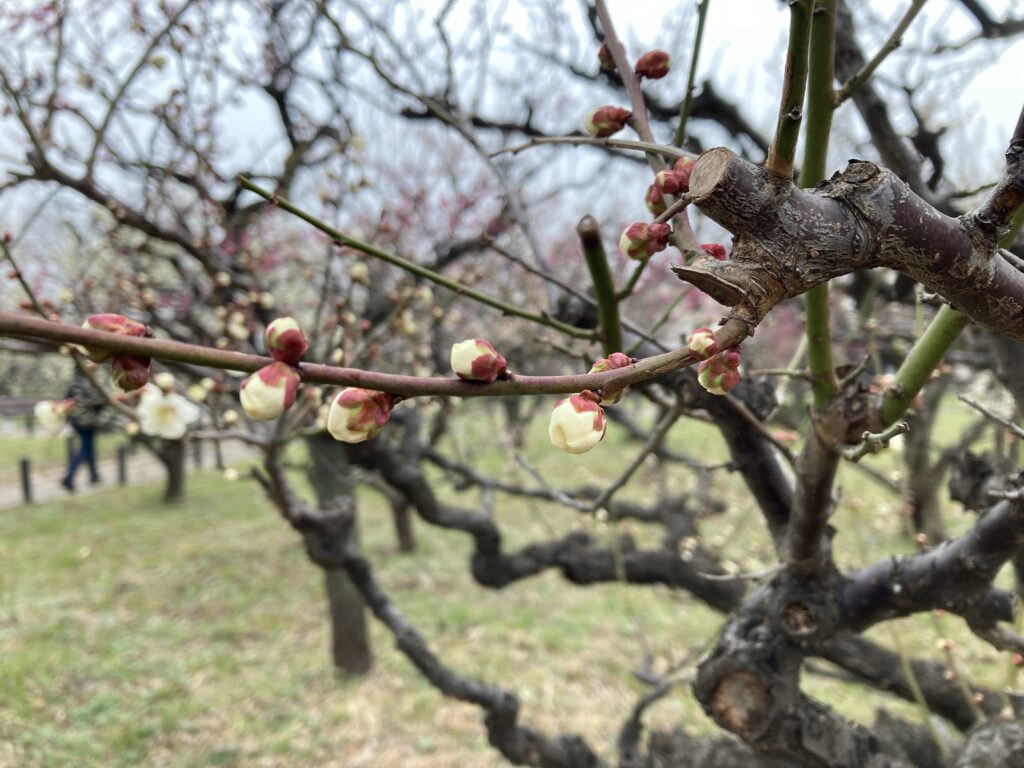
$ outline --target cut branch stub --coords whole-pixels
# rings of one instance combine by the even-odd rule
[[[852,160],[845,170],[812,190],[803,190],[746,161],[723,147],[707,151],[697,162],[690,179],[690,192],[697,207],[736,236],[730,258],[724,261],[699,256],[690,264],[673,268],[677,275],[733,309],[733,316],[756,325],[777,302],[800,295],[825,281],[861,269],[885,266],[906,273],[946,299],[976,321],[1018,341],[1024,340],[1024,275],[998,255],[989,204],[956,220],[935,210],[891,172],[870,162]],[[1012,163],[998,188],[1007,199],[1006,187],[1016,188],[1024,174],[1024,163]]]

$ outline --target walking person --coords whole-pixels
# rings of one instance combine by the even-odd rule
[[[105,404],[103,397],[85,376],[77,372],[65,396],[75,401],[67,417],[78,438],[76,450],[69,456],[69,464],[66,473],[60,484],[70,493],[75,492],[75,476],[80,466],[85,463],[89,471],[90,483],[95,485],[101,481],[96,464],[95,437],[100,428]]]

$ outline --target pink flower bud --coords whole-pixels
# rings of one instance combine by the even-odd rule
[[[672,233],[671,227],[667,223],[655,222],[648,225],[648,252],[650,256],[667,248],[669,239]]]
[[[695,161],[688,157],[684,157],[677,160],[673,166],[673,170],[679,178],[682,185],[682,192],[689,192],[689,184],[692,171],[695,166]]]
[[[661,193],[656,184],[651,184],[648,188],[645,198],[645,204],[652,215],[659,216],[667,210],[667,206]]]
[[[637,62],[635,69],[635,74],[640,77],[645,77],[649,79],[659,79],[668,74],[671,66],[671,57],[666,51],[660,50],[652,50],[642,55]]]
[[[687,345],[689,350],[697,359],[704,360],[710,358],[719,352],[719,346],[712,330],[705,328],[700,328],[689,335],[687,339]]]
[[[739,368],[741,360],[739,348],[734,346],[727,349],[718,355],[699,364],[698,369],[698,381],[710,394],[723,395],[731,391],[739,383],[740,377]]]
[[[460,379],[488,383],[492,383],[506,372],[506,359],[498,353],[490,343],[482,339],[468,339],[453,345],[450,359],[452,369]]]
[[[642,260],[648,257],[647,249],[648,225],[642,222],[634,222],[625,229],[620,237],[619,246],[622,253],[631,259]]]
[[[136,337],[146,336],[146,328],[143,324],[118,314],[104,313],[89,316],[83,323],[83,328]],[[103,362],[113,357],[114,353],[103,350],[92,350],[85,347],[84,352],[93,362]]]
[[[390,417],[390,413],[397,401],[394,396],[388,393],[351,387],[345,389],[332,401],[327,418],[327,430],[337,440],[349,443],[361,443],[376,436]]]
[[[715,243],[709,243],[707,244],[701,244],[701,248],[704,252],[707,255],[718,260],[722,261],[727,259],[727,253],[723,245]]]
[[[668,224],[657,222],[649,224],[641,222],[634,222],[621,235],[619,245],[621,252],[631,259],[642,260],[666,248],[672,231]]]
[[[688,179],[684,181],[683,176],[679,173],[673,170],[664,170],[657,173],[655,179],[655,185],[663,194],[676,195],[682,192],[688,191]]]
[[[264,343],[269,354],[276,360],[292,365],[297,365],[309,347],[308,341],[297,321],[291,317],[282,317],[274,320],[267,327],[264,334]]]
[[[589,372],[591,374],[604,372],[619,369],[631,365],[633,360],[625,354],[620,352],[611,353],[607,358],[601,358],[595,361]],[[602,397],[600,401],[600,405],[612,405],[618,403],[625,393],[626,388],[618,390],[612,397]]]
[[[270,420],[279,416],[294,403],[300,378],[299,373],[285,362],[275,361],[251,375],[243,382],[240,392],[240,401],[243,409],[249,417],[258,420]]]
[[[584,127],[588,135],[598,138],[608,137],[623,129],[628,121],[632,117],[632,113],[625,109],[612,106],[604,106],[592,111],[585,116]]]
[[[632,364],[632,359],[625,354],[620,352],[614,352],[606,358],[601,358],[595,361],[589,373],[599,373],[622,368]]]
[[[580,393],[558,401],[552,411],[549,427],[549,438],[556,447],[569,453],[578,454],[588,451],[603,439],[606,431],[606,423],[603,410],[599,404],[597,395],[587,389]]]
[[[116,355],[113,359],[111,364],[112,380],[115,386],[126,392],[134,391],[143,387],[148,383],[150,375],[151,359],[147,358],[128,355]]]
[[[598,52],[598,59],[601,70],[615,70],[616,66],[610,51],[605,42],[602,42]]]

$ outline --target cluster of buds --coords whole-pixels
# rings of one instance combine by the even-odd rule
[[[654,222],[649,224],[642,222],[634,222],[625,229],[620,237],[619,246],[622,253],[631,259],[643,261],[666,248],[672,232],[671,227],[666,223]]]
[[[390,418],[391,411],[398,402],[398,398],[388,393],[359,388],[349,387],[341,391],[332,401],[327,415],[326,428],[334,439],[348,443],[360,443],[371,439],[377,435]]]
[[[123,391],[134,391],[144,386],[149,381],[151,358],[142,357],[86,348],[82,351],[94,362],[111,361],[112,382]],[[145,325],[118,314],[106,313],[89,316],[83,324],[83,328],[134,337],[145,337],[149,335]]]
[[[733,346],[710,358],[702,361],[698,367],[698,382],[710,393],[716,395],[724,395],[733,390],[738,383],[740,378],[739,368],[741,361],[740,348]]]
[[[622,108],[611,106],[603,106],[588,113],[584,119],[584,127],[587,134],[596,138],[605,138],[613,135],[623,129],[632,116],[630,111]]]
[[[695,163],[691,158],[680,158],[674,165],[672,169],[659,172],[648,189],[645,198],[645,203],[653,215],[659,216],[667,210],[667,205],[664,199],[664,195],[676,195],[688,192],[691,173]]]
[[[659,79],[665,77],[671,69],[671,59],[670,54],[665,51],[656,49],[643,54],[637,61],[634,72],[639,77],[651,79]]]
[[[264,335],[264,345],[274,361],[248,377],[242,384],[239,397],[243,409],[250,418],[257,420],[275,419],[294,404],[300,380],[299,374],[295,367],[308,349],[308,342],[297,321],[289,316],[275,320],[267,326]]]
[[[604,412],[600,404],[600,397],[588,389],[578,394],[574,394],[557,402],[552,411],[549,426],[549,437],[554,446],[571,454],[580,454],[588,451],[594,447],[603,439],[607,427]]]
[[[482,339],[468,339],[452,345],[450,360],[452,369],[461,380],[491,383],[506,374],[507,362],[505,358],[497,352],[490,343]]]
[[[629,366],[634,362],[630,357],[623,353],[619,352],[611,353],[607,358],[601,358],[595,361],[589,372],[590,374],[601,373],[612,370],[616,370]],[[612,397],[608,398],[602,397],[600,401],[600,405],[611,405],[619,402],[625,392],[625,388],[617,391]]]

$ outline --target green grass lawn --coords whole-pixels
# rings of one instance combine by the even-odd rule
[[[371,629],[377,668],[362,681],[338,681],[331,672],[321,575],[306,559],[298,539],[250,482],[229,482],[213,472],[191,475],[187,503],[161,507],[158,487],[137,487],[0,512],[0,767],[113,766],[504,766],[487,744],[478,709],[445,699],[419,677],[378,624]],[[386,504],[370,490],[359,497],[363,546],[396,601],[455,670],[506,686],[522,697],[525,722],[547,729],[577,731],[611,756],[619,725],[644,688],[631,674],[649,650],[661,668],[711,640],[724,619],[683,593],[663,588],[573,587],[552,573],[494,592],[476,586],[467,570],[468,538],[417,524],[418,550],[398,556]],[[910,548],[900,501],[848,467],[840,480],[846,491],[837,519],[839,560],[847,566]],[[758,570],[773,562],[759,518],[736,478],[718,472],[713,490],[732,504],[732,512],[704,520],[701,536],[740,569]],[[922,616],[877,627],[872,636],[888,644],[898,636],[909,652],[938,658],[938,634],[956,638],[965,667],[988,684],[1001,687],[1007,682],[1007,661],[967,635],[957,619]],[[602,447],[578,458],[548,448],[543,418],[530,425],[527,459],[565,488],[615,474],[625,438],[613,424]],[[552,505],[501,498],[496,512],[512,547],[583,525],[600,537],[613,534],[606,525]],[[476,406],[457,422],[448,446],[472,455],[488,471],[530,481],[499,444],[503,425],[499,413]],[[807,689],[855,718],[869,721],[877,704],[894,701],[826,678],[807,675]],[[660,726],[682,725],[700,732],[715,728],[683,686],[649,711],[648,722]],[[724,447],[710,426],[691,421],[672,435],[674,445],[710,461],[725,457]],[[623,493],[642,497],[692,485],[694,475],[681,469],[664,478],[645,465]],[[891,472],[899,457],[893,452],[868,459]],[[950,508],[951,527],[964,528],[972,520]],[[892,708],[913,719],[921,716],[912,706],[897,703]],[[634,533],[653,540],[655,533],[634,525]],[[459,503],[471,507],[478,497],[471,491]]]

